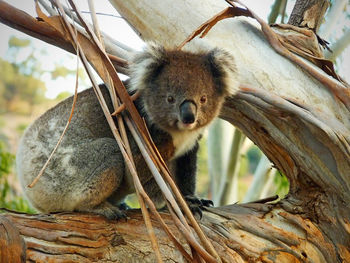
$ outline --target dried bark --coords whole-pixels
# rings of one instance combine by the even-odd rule
[[[18,230],[7,218],[0,215],[0,263],[9,263],[7,262],[15,263],[24,262],[26,257],[25,243]]]
[[[315,32],[317,32],[322,22],[322,17],[323,19],[324,14],[329,6],[329,0],[297,0],[291,14],[289,19],[288,24],[291,24],[295,26],[304,27],[311,29]]]

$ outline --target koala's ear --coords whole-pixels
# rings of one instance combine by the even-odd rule
[[[149,43],[146,48],[142,52],[136,53],[131,62],[129,67],[131,80],[130,83],[132,90],[141,90],[147,87],[147,86],[155,77],[161,71],[163,67],[168,61],[165,48],[161,46],[151,43]]]
[[[219,48],[215,48],[208,52],[205,58],[205,63],[209,69],[212,74],[214,81],[215,86],[220,94],[231,95],[235,94],[238,90],[239,86],[239,82],[237,78],[237,71],[235,62],[233,56],[228,52]]]

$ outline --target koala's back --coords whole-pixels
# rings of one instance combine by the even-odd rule
[[[72,119],[68,129],[61,143],[50,162],[45,170],[44,174],[31,190],[26,187],[36,177],[47,160],[58,141],[63,131],[69,117],[73,100],[72,96],[46,112],[30,126],[25,132],[21,140],[17,154],[16,163],[19,178],[26,194],[36,208],[43,211],[60,211],[60,203],[66,203],[64,199],[74,199],[74,193],[78,193],[83,180],[97,169],[90,161],[99,158],[105,153],[113,152],[117,153],[118,149],[107,122],[92,88],[78,94],[77,101]],[[106,88],[101,88],[109,108],[111,104]],[[88,158],[75,158],[78,156],[85,156]],[[63,210],[68,210],[65,206]]]
[[[68,211],[92,211],[109,216],[106,212],[106,203],[116,204],[123,200],[126,195],[134,191],[131,176],[128,175],[124,165],[124,160],[107,122],[100,105],[92,88],[78,94],[74,114],[68,129],[45,171],[33,188],[27,187],[39,173],[56,145],[64,129],[70,114],[73,98],[68,98],[43,114],[26,130],[22,138],[17,152],[16,165],[19,178],[26,195],[34,207],[43,212]],[[135,163],[141,182],[145,184],[145,189],[153,194],[156,190],[151,174],[132,136],[128,133],[129,142],[132,150]],[[158,129],[153,125],[149,125],[149,130],[159,150],[166,161],[170,159],[174,152],[173,145],[170,135]],[[106,87],[101,85],[101,89],[111,113],[112,111],[112,104]],[[141,108],[141,101],[136,101],[136,107]],[[143,112],[142,116],[146,118],[147,114]],[[103,206],[99,211],[98,205]]]

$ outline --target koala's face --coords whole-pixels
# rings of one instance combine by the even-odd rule
[[[182,130],[194,130],[206,126],[218,115],[225,97],[228,93],[225,81],[226,75],[224,63],[218,64],[221,61],[215,61],[218,50],[214,50],[208,53],[195,54],[181,51],[166,51],[162,48],[156,55],[147,53],[150,56],[138,58],[143,62],[148,60],[147,68],[144,72],[142,76],[135,76],[142,80],[138,88],[140,90],[145,110],[151,121],[164,130],[170,132]]]

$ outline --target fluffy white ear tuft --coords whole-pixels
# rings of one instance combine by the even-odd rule
[[[223,49],[219,48],[215,48],[208,52],[207,57],[207,62],[213,75],[217,88],[219,88],[221,92],[225,93],[227,95],[234,95],[239,90],[239,86],[240,82],[238,78],[237,70],[234,58],[229,52]]]
[[[159,71],[160,68],[166,63],[167,63],[166,54],[164,47],[163,47],[151,42],[152,43],[147,43],[147,45],[143,51],[136,53],[133,57],[129,68],[130,72],[130,90],[143,90],[146,86]]]

